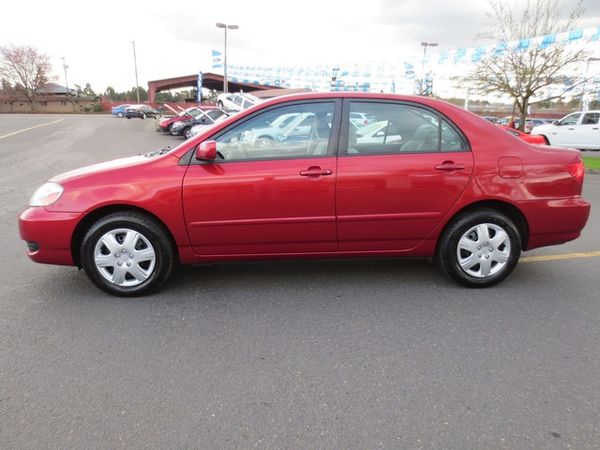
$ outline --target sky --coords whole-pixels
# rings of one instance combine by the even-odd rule
[[[296,0],[291,2],[267,0],[229,0],[180,2],[89,0],[83,3],[62,0],[46,1],[33,0],[26,3],[27,13],[23,11],[23,3],[11,1],[3,2],[0,19],[0,45],[31,45],[44,52],[50,57],[56,82],[64,85],[63,56],[67,64],[69,85],[90,83],[95,92],[103,92],[110,85],[118,91],[129,89],[135,85],[132,41],[135,40],[140,85],[146,87],[149,80],[159,79],[211,71],[211,49],[223,50],[223,30],[215,27],[216,21],[240,26],[228,34],[228,63],[240,65],[311,65],[335,62],[364,62],[391,59],[407,61],[418,61],[422,51],[420,41],[439,42],[439,51],[486,44],[476,37],[489,27],[486,17],[489,7],[487,1],[467,0],[345,0]],[[600,0],[582,0],[586,12],[579,25],[585,27],[600,26]],[[578,0],[561,0],[564,12],[574,9]],[[507,7],[523,3],[510,0],[503,0]]]

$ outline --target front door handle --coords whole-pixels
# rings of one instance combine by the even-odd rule
[[[452,161],[446,161],[441,164],[435,166],[436,171],[437,170],[445,171],[464,170],[466,165],[462,164],[457,164]]]
[[[310,167],[306,170],[301,171],[298,173],[302,176],[310,177],[314,178],[316,177],[329,175],[333,174],[333,171],[329,169],[323,169],[317,166],[312,166],[314,167]]]

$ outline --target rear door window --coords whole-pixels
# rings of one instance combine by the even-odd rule
[[[348,130],[349,128],[348,145],[345,152],[349,155],[364,155],[406,153],[423,153],[461,151],[469,150],[466,141],[459,131],[448,121],[432,110],[418,106],[404,103],[350,101],[350,106]],[[369,117],[369,123],[361,127],[356,125],[355,117]]]

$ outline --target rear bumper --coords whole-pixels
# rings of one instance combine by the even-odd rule
[[[71,241],[74,231],[82,216],[82,213],[64,213],[50,212],[41,207],[30,207],[19,216],[19,230],[21,238],[27,242],[27,254],[34,262],[63,265],[74,265],[71,249]]]
[[[591,206],[584,198],[579,198],[544,200],[540,200],[520,203],[518,205],[525,215],[529,226],[529,238],[526,250],[545,246],[561,244],[575,239],[580,236],[581,232],[585,226],[589,217]]]

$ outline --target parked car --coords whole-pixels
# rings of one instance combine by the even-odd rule
[[[549,124],[544,125],[533,128],[532,133],[539,134],[545,137],[549,144],[554,146],[575,148],[579,149],[600,150],[600,110],[577,112],[569,114],[561,119]]]
[[[470,287],[488,287],[510,275],[523,251],[577,239],[588,219],[591,205],[582,197],[584,166],[579,151],[528,145],[496,126],[456,106],[427,97],[356,93],[310,93],[275,98],[212,126],[174,148],[91,166],[56,176],[37,190],[19,219],[20,236],[27,244],[29,257],[36,262],[79,266],[100,289],[124,297],[155,292],[167,279],[177,262],[186,264],[257,259],[344,257],[434,257],[453,280]],[[244,141],[245,132],[276,121],[283,114],[310,114],[314,119],[303,139],[274,141],[268,146]],[[362,144],[351,130],[349,116],[352,111],[371,115],[379,121],[390,121],[403,140]]]
[[[525,122],[524,131],[526,133],[530,133],[534,127],[543,125],[552,122],[546,119],[536,118],[527,118]],[[513,118],[511,116],[507,116],[507,117],[500,119],[497,123],[501,125],[505,125],[511,128],[518,129],[520,126],[520,118]],[[510,125],[512,119],[512,126]]]
[[[262,147],[273,145],[274,142],[286,142],[290,144],[292,140],[305,139],[308,135],[315,120],[315,114],[311,112],[298,112],[296,113],[288,113],[280,115],[272,120],[266,120],[261,123],[255,123],[253,127],[246,130],[240,138],[246,145],[250,145]]]
[[[191,128],[184,130],[183,135],[185,139],[189,139],[196,135],[200,133],[207,128],[228,118],[236,113],[227,113],[222,116],[215,119],[214,124],[203,124],[201,123],[191,126]]]
[[[484,119],[492,123],[498,124],[501,119],[498,118],[494,116],[480,116]]]
[[[160,113],[155,109],[147,105],[132,105],[126,108],[124,114],[127,119],[136,118],[146,119],[147,117],[156,118]]]
[[[161,131],[166,132],[170,132],[171,126],[176,122],[188,122],[193,120],[202,113],[201,109],[197,107],[191,107],[182,111],[178,114],[173,116],[168,117],[164,117],[160,119],[158,125]]]
[[[528,134],[516,129],[509,127],[505,125],[499,125],[499,127],[505,130],[509,133],[531,144],[544,145],[548,144],[545,137],[540,135],[534,134]]]
[[[529,118],[525,120],[525,125],[524,129],[525,133],[531,133],[533,129],[533,128],[547,124],[552,122],[543,119],[533,118]]]
[[[354,124],[357,128],[360,128],[369,124],[373,122],[376,119],[373,117],[371,117],[366,114],[357,112],[353,112],[350,116],[350,122]]]
[[[387,120],[382,121],[377,121],[356,130],[357,137],[357,142],[363,144],[386,144],[399,143],[402,141],[402,137],[394,124]]]
[[[125,109],[126,109],[132,105],[128,104],[123,104],[112,108],[112,115],[120,118],[124,117],[125,113]]]
[[[243,93],[224,93],[220,94],[217,98],[217,105],[218,107],[227,111],[234,111],[238,112],[246,109],[259,103],[260,101],[258,98],[250,94]]]
[[[218,109],[213,109],[205,111],[203,109],[200,114],[192,121],[177,121],[173,123],[169,130],[170,134],[175,136],[182,135],[187,139],[191,137],[191,128],[195,125],[213,125],[217,119],[223,116],[229,116],[229,114],[222,110]]]

